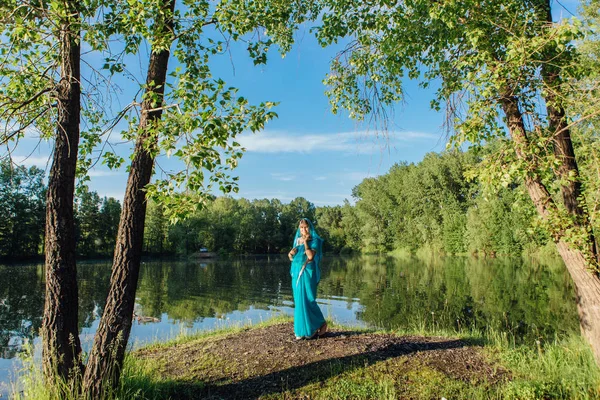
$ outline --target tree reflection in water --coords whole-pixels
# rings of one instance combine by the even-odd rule
[[[349,312],[359,301],[360,305],[354,315],[355,321],[389,329],[441,329],[449,331],[474,328],[508,333],[518,342],[526,343],[578,333],[578,322],[574,299],[574,291],[561,263],[546,265],[524,262],[520,259],[481,260],[459,257],[433,258],[429,260],[414,258],[402,259],[372,256],[338,257],[325,257],[318,293],[333,318]],[[146,261],[141,268],[136,308],[136,314],[141,322],[164,321],[159,325],[173,325],[182,324],[190,326],[207,318],[243,318],[249,310],[271,310],[289,306],[292,301],[289,263],[283,256],[271,256],[212,261]],[[13,358],[25,339],[33,339],[38,333],[42,318],[44,286],[42,265],[0,266],[0,347],[3,358]],[[91,328],[100,315],[104,304],[110,277],[110,263],[80,263],[78,268],[80,303],[80,328]]]
[[[521,258],[485,260],[463,257],[432,258],[426,261],[415,258],[399,259],[373,256],[331,260],[329,272],[321,285],[322,293],[350,298],[359,298],[363,308],[358,317],[373,326],[391,329],[439,329],[449,331],[472,329],[505,332],[517,342],[526,343],[568,335],[579,332],[573,288],[562,264],[541,265],[537,263],[524,263]]]

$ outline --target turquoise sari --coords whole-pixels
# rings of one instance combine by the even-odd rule
[[[301,237],[299,227],[294,238],[293,246],[297,251],[291,264],[291,268],[292,286],[295,306],[294,313],[294,330],[296,337],[302,337],[306,338],[313,337],[317,331],[325,322],[324,317],[316,302],[316,298],[317,286],[320,280],[320,270],[319,266],[322,255],[322,244],[323,240],[317,234],[311,221],[307,219],[304,219],[309,223],[311,239],[309,243],[309,247],[316,252],[312,261],[308,263],[304,245],[299,245],[298,241]]]

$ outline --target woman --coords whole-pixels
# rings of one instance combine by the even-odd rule
[[[295,306],[294,317],[294,331],[297,339],[309,339],[321,336],[327,332],[327,326],[324,317],[316,302],[317,285],[320,279],[320,271],[319,266],[322,253],[322,240],[317,234],[311,221],[303,217],[300,221],[294,240],[292,248],[288,254],[291,263],[292,286]]]

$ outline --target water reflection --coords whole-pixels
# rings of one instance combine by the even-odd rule
[[[398,259],[370,256],[346,258],[329,257],[324,260],[321,283],[319,287],[319,300],[327,316],[344,323],[365,324],[378,327],[411,329],[419,327],[453,330],[469,328],[483,329],[488,328],[513,334],[517,341],[532,343],[536,340],[577,333],[579,329],[572,286],[562,264],[542,265],[514,260],[479,260],[468,258],[448,258],[425,261],[417,259]],[[274,310],[291,311],[292,296],[288,262],[281,256],[210,262],[206,261],[182,262],[165,261],[145,262],[142,266],[135,312],[138,324],[148,324],[160,330],[180,324],[195,328],[206,319],[246,319],[248,315],[266,315]],[[0,342],[1,358],[13,358],[24,340],[35,338],[40,328],[43,308],[43,268],[39,265],[24,266],[0,266]],[[92,335],[104,304],[110,277],[110,264],[80,263],[79,267],[80,329]]]
[[[13,358],[21,347],[25,340],[31,340],[36,336],[42,323],[44,282],[43,281],[43,270],[41,266],[0,266],[0,357],[6,359]]]
[[[536,340],[558,337],[579,332],[573,289],[562,264],[551,265],[525,264],[521,259],[479,260],[468,258],[455,258],[433,259],[426,262],[418,259],[399,260],[387,258],[363,257],[358,258],[331,260],[329,271],[321,287],[324,294],[360,299],[362,310],[356,317],[376,327],[413,329],[418,327],[443,329],[453,331],[472,328],[482,330],[491,329],[512,334],[517,342],[532,343]]]
[[[235,311],[244,311],[250,308],[268,310],[270,306],[281,307],[282,301],[289,292],[287,288],[290,284],[285,265],[278,256],[277,259],[262,258],[249,260],[233,260],[225,262],[204,263],[171,263],[165,264],[147,263],[142,266],[136,313],[146,317],[160,318],[165,312],[173,322],[191,324],[208,317],[221,318]],[[282,293],[283,285],[287,289]]]

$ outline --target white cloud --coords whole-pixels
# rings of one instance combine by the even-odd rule
[[[237,198],[245,198],[250,200],[257,199],[278,199],[284,203],[288,203],[298,197],[302,197],[299,195],[294,195],[290,193],[277,191],[278,192],[268,192],[246,191],[242,191],[232,197]],[[322,196],[329,197],[328,199],[321,199],[305,198],[310,202],[318,206],[334,206],[343,204],[343,200],[347,199],[352,203],[353,201],[350,195],[333,194],[321,194]],[[332,200],[331,197],[339,199],[340,200]]]
[[[274,199],[276,198],[283,202],[289,202],[300,196],[294,196],[290,193],[279,191],[256,191],[251,190],[247,191],[241,189],[240,192],[231,196],[237,198],[245,198],[251,200]]]
[[[322,181],[327,179],[327,177],[325,176],[317,176],[319,177],[315,177],[314,180],[318,181]]]
[[[41,133],[36,129],[32,127],[26,127],[24,131],[24,138],[29,139],[40,139],[41,137]]]
[[[296,179],[296,176],[294,175],[285,174],[281,173],[271,173],[271,177],[272,175],[273,179],[283,181],[292,181]]]
[[[392,148],[406,142],[421,140],[439,140],[439,135],[421,132],[388,132],[384,135],[366,131],[320,134],[295,135],[287,132],[278,132],[264,131],[253,135],[249,134],[240,136],[237,141],[250,152],[269,153],[306,153],[331,151],[351,153],[375,153],[387,148]]]
[[[48,166],[48,168],[51,164],[51,160],[49,156],[12,156],[13,163],[27,167],[35,166],[44,169]]]
[[[110,192],[106,192],[98,191],[99,196],[102,198],[104,197],[111,198],[111,197],[119,201],[119,202],[123,202],[124,195],[124,191],[122,192],[114,192],[116,191]]]
[[[317,199],[313,201],[310,201],[316,206],[332,206],[341,205],[341,202],[339,201],[323,200]]]

